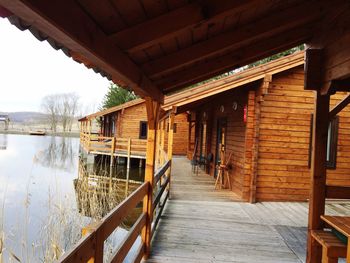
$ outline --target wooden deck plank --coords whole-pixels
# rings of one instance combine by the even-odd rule
[[[281,263],[298,263],[305,262],[305,254],[307,231],[307,222],[308,204],[304,202],[266,202],[254,204],[239,202],[237,197],[231,192],[227,190],[214,190],[214,178],[201,172],[193,174],[188,160],[184,158],[173,158],[171,197],[166,206],[154,238],[151,257],[145,262],[150,263],[166,262],[173,263],[177,262],[200,263],[212,262],[219,263],[233,262],[238,263],[258,262]],[[350,203],[343,201],[332,201],[327,204],[326,211],[333,215],[350,214]]]

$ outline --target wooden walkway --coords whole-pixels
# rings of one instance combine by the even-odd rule
[[[306,234],[308,204],[291,202],[268,202],[253,204],[238,202],[232,192],[224,191],[214,191],[214,179],[207,175],[203,174],[196,175],[192,174],[189,161],[183,158],[173,158],[173,173],[171,189],[171,198],[168,202],[153,241],[152,253],[150,259],[146,261],[150,263],[177,262],[199,263],[210,262],[222,263],[227,262],[259,262],[280,263],[305,262]],[[332,202],[327,205],[327,214],[350,215],[350,203],[344,202]]]

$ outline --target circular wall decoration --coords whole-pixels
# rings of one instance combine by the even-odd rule
[[[238,103],[235,101],[234,103],[233,101],[232,107],[234,111],[236,111],[238,107]]]
[[[224,112],[224,106],[222,104],[220,107],[220,112]]]

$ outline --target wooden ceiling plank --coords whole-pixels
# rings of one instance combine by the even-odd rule
[[[141,96],[150,96],[159,101],[163,101],[163,94],[154,85],[130,59],[130,58],[112,44],[105,35],[75,1],[63,1],[6,0],[0,0],[0,5],[4,6],[13,13],[39,30],[49,35],[58,42],[70,50],[79,54],[84,57],[93,64],[112,76],[112,80],[119,80],[125,83],[138,94]]]
[[[1,6],[0,7],[0,17],[4,18],[8,17],[12,15],[12,13],[5,8]]]
[[[83,8],[99,25],[106,34],[111,34],[120,31],[126,27],[125,23],[113,6],[108,0],[99,0],[99,6],[100,7],[96,8],[96,0],[77,0]]]
[[[320,18],[321,13],[316,10],[314,2],[309,2],[306,4],[300,5],[275,14],[271,14],[259,21],[254,22],[245,26],[240,27],[236,30],[219,35],[208,40],[189,47],[180,51],[144,64],[142,68],[147,75],[152,79],[156,78],[161,75],[169,73],[186,65],[191,64],[209,57],[211,57],[226,50],[230,50],[241,47],[243,45],[261,39],[270,37],[274,35],[299,26],[312,22]]]
[[[160,87],[165,90],[164,93],[168,93],[175,90],[180,89],[229,71],[256,61],[263,58],[299,45],[310,39],[312,36],[314,25],[312,24],[291,30],[267,39],[265,41],[256,43],[229,54],[224,54],[224,55],[194,66],[187,68],[182,71],[172,74],[168,77],[155,82]]]
[[[239,13],[257,3],[262,1],[256,0],[247,1],[245,0],[238,0],[234,1],[228,0],[224,0],[220,1],[213,1],[208,8],[204,10],[211,10],[209,14],[204,14],[203,9],[203,5],[199,1],[174,10],[165,14],[112,35],[110,37],[121,49],[126,50],[131,53],[141,49],[144,49],[166,39],[172,38],[177,34],[182,31],[192,27],[195,25],[200,26],[211,23],[216,20],[226,16]]]

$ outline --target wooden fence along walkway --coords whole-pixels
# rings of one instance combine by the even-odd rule
[[[149,192],[150,184],[149,182],[145,182],[139,187],[133,193],[109,213],[94,227],[89,227],[90,233],[88,233],[69,251],[58,261],[66,263],[71,262],[103,262],[104,250],[104,242],[122,222],[134,209],[141,202],[142,202]],[[170,178],[166,173],[170,167],[170,161],[168,161],[155,173],[154,178],[155,191],[152,206],[154,217],[151,227],[152,236],[158,224],[161,214],[169,195],[169,189],[168,189]],[[130,229],[127,235],[123,240],[112,256],[110,262],[122,262],[127,255],[146,225],[146,215],[147,211],[143,211],[132,227]],[[144,254],[145,248],[145,243],[141,242],[134,257],[133,262],[140,262]]]
[[[81,146],[82,145],[86,152],[93,154],[107,155],[116,157],[118,156],[122,157],[131,158],[146,159],[146,150],[147,140],[139,139],[121,138],[100,136],[88,133],[83,133],[83,131],[80,135]]]

